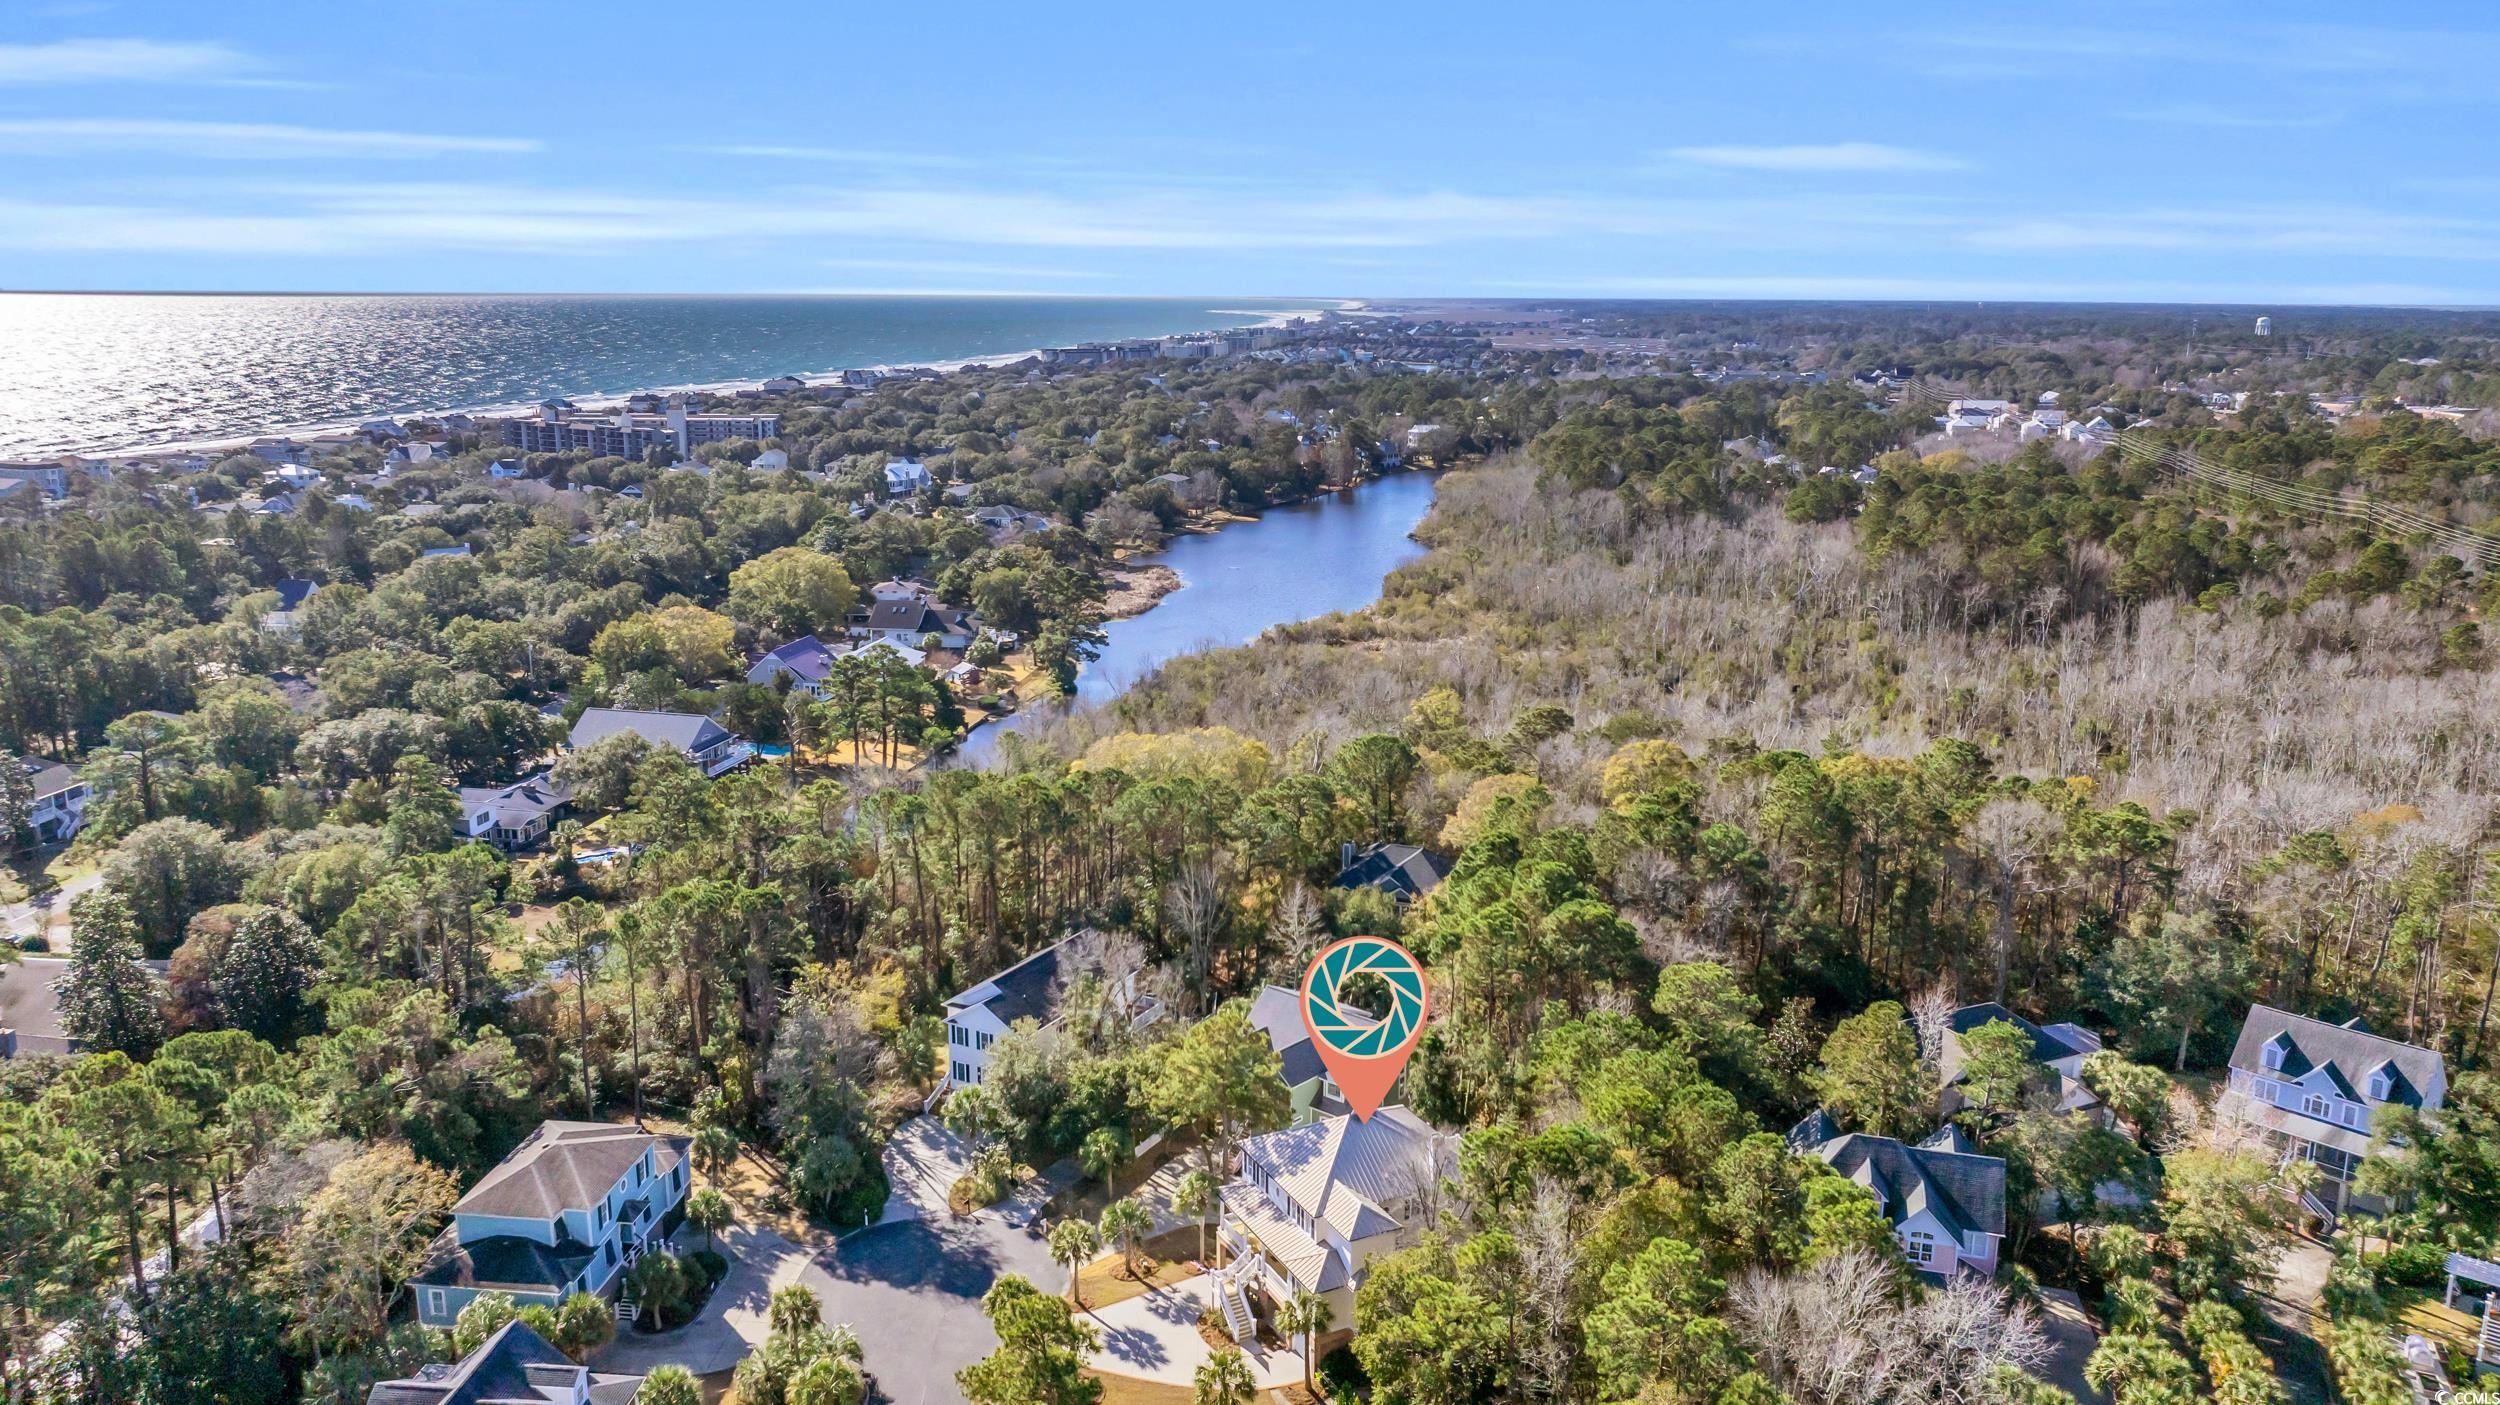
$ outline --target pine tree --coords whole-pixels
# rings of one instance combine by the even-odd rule
[[[142,952],[136,927],[126,903],[111,891],[99,891],[80,900],[73,909],[73,950],[68,973],[61,983],[59,1007],[63,1030],[70,1039],[91,1051],[118,1050],[140,1059],[150,1056],[166,1035],[160,981],[138,963]]]

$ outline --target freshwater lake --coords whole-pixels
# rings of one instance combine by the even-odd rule
[[[1397,473],[1301,504],[1270,509],[1254,521],[1230,524],[1212,533],[1182,535],[1161,553],[1140,558],[1137,564],[1165,564],[1179,573],[1184,584],[1142,615],[1106,624],[1106,649],[1080,673],[1074,707],[1092,707],[1111,700],[1171,658],[1200,650],[1245,645],[1273,626],[1367,606],[1378,599],[1388,573],[1422,555],[1425,548],[1410,537],[1431,506],[1438,473]],[[964,764],[985,764],[997,754],[999,737],[1068,706],[1048,702],[974,730],[959,752]]]

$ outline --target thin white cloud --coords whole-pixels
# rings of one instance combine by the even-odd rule
[[[1887,172],[1955,170],[1968,163],[1946,154],[1876,143],[1845,142],[1828,144],[1784,145],[1706,145],[1673,148],[1668,154],[1681,161],[1724,168],[1782,172]]]
[[[977,163],[968,158],[946,154],[808,145],[748,144],[685,145],[673,149],[698,154],[775,161],[796,161],[881,167],[947,169],[969,168]]]
[[[330,158],[420,158],[441,156],[525,153],[540,150],[542,144],[532,139],[310,128],[295,125],[100,118],[0,119],[0,149],[22,154],[63,156],[105,151],[145,151],[214,160],[272,160]]]
[[[253,73],[260,65],[246,54],[223,42],[134,39],[73,39],[44,44],[0,44],[0,85],[71,84],[113,82],[196,82],[234,79]]]

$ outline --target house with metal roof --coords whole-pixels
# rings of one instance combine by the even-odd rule
[[[2429,1114],[2442,1106],[2448,1086],[2444,1060],[2440,1053],[2376,1035],[2359,1018],[2337,1024],[2260,1005],[2251,1008],[2229,1059],[2228,1085],[2219,1109],[2257,1128],[2287,1161],[2295,1158],[2313,1163],[2323,1178],[2314,1195],[2321,1208],[2338,1216],[2355,1207],[2377,1213],[2389,1208],[2377,1197],[2355,1195],[2351,1184],[2372,1150],[2375,1119],[2384,1108],[2402,1107]]]
[[[1452,868],[1450,859],[1413,845],[1380,841],[1358,849],[1350,841],[1341,852],[1341,871],[1333,886],[1340,889],[1373,888],[1388,894],[1401,906],[1420,898],[1437,886]]]
[[[1126,1016],[1131,1028],[1147,1025],[1163,1016],[1162,1002],[1140,991],[1137,969],[1124,969],[1113,958],[1114,946],[1108,935],[1088,928],[1034,954],[946,1001],[948,1072],[946,1090],[980,1084],[986,1073],[993,1046],[1022,1020],[1047,1029],[1067,1017],[1076,993],[1091,984]]]
[[[569,1359],[528,1325],[516,1320],[506,1324],[456,1363],[422,1365],[412,1377],[375,1383],[365,1405],[629,1405],[641,1387],[642,1376],[593,1372]]]
[[[420,1322],[447,1328],[480,1292],[503,1291],[521,1303],[555,1304],[575,1291],[611,1296],[628,1266],[674,1227],[689,1188],[688,1138],[655,1135],[633,1125],[550,1120],[534,1131],[455,1205],[451,1224],[414,1282]]]
[[[1245,1139],[1239,1144],[1241,1175],[1222,1189],[1220,1232],[1232,1261],[1217,1277],[1224,1312],[1237,1340],[1248,1335],[1250,1317],[1307,1290],[1329,1301],[1338,1329],[1356,1330],[1355,1295],[1371,1258],[1411,1246],[1428,1227],[1426,1206],[1456,1169],[1457,1138],[1440,1132],[1402,1105],[1383,1106],[1367,1121],[1347,1113],[1328,1115],[1300,1126]],[[1320,1344],[1325,1351],[1338,1339],[1334,1334]]]
[[[1980,1154],[1959,1129],[1948,1126],[1916,1145],[1864,1133],[1840,1133],[1828,1114],[1818,1109],[1788,1134],[1789,1146],[1801,1154],[1815,1156],[1841,1175],[1872,1192],[1892,1226],[1904,1257],[1914,1272],[1940,1281],[1962,1272],[1993,1276],[2006,1230],[2006,1162],[2001,1158]]]
[[[2103,1047],[2099,1035],[2069,1022],[2040,1026],[1996,1002],[1962,1006],[1950,1014],[1939,1069],[1944,1086],[1941,1109],[1948,1117],[1967,1105],[1959,1086],[1965,1079],[1962,1037],[1993,1023],[2013,1025],[2030,1040],[2032,1061],[2039,1066],[2054,1095],[2057,1110],[2089,1113],[2107,1120],[2107,1110],[2079,1078],[2083,1061]]]
[[[617,735],[636,734],[656,749],[674,749],[710,776],[719,776],[752,758],[752,746],[706,715],[686,713],[618,708],[588,708],[579,716],[568,738],[568,748],[578,751]]]

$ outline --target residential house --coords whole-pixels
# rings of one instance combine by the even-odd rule
[[[491,481],[508,481],[520,479],[525,476],[524,466],[517,460],[496,460],[488,465],[486,476]]]
[[[982,528],[994,545],[1023,535],[1046,531],[1056,524],[1052,517],[1005,505],[989,505],[972,509],[967,515]]]
[[[689,1189],[688,1138],[656,1135],[631,1125],[549,1120],[537,1129],[454,1205],[452,1222],[414,1282],[419,1322],[447,1328],[481,1291],[504,1291],[521,1303],[555,1304],[575,1291],[611,1296],[628,1265],[649,1245],[666,1243]]]
[[[932,486],[934,479],[924,464],[910,460],[894,460],[885,465],[884,473],[888,495],[892,497],[904,497],[924,491]]]
[[[1341,872],[1333,885],[1339,889],[1372,888],[1388,893],[1401,907],[1429,893],[1450,872],[1451,860],[1413,845],[1379,842],[1358,849],[1349,841],[1341,850]]]
[[[83,823],[83,814],[90,788],[66,765],[25,755],[7,763],[19,766],[31,780],[32,800],[27,822],[37,844],[62,844],[75,837]],[[0,840],[14,840],[15,836],[0,835]]]
[[[1343,1114],[1350,1110],[1340,1090],[1330,1076],[1304,1018],[1299,991],[1271,984],[1262,986],[1253,1001],[1249,1016],[1250,1023],[1267,1036],[1281,1063],[1282,1079],[1288,1089],[1293,1127],[1305,1125],[1319,1117]],[[1362,1022],[1361,1012],[1348,1008],[1348,1016]]]
[[[757,686],[778,687],[786,677],[789,686],[805,690],[820,701],[830,696],[829,680],[835,659],[841,654],[812,634],[782,645],[758,658],[746,671],[746,682]]]
[[[308,579],[288,578],[278,582],[275,587],[278,597],[277,605],[260,621],[264,630],[275,633],[292,634],[299,625],[299,611],[320,588],[318,583]]]
[[[66,497],[69,483],[68,471],[57,465],[29,463],[0,463],[0,483],[28,485],[46,497],[57,500]]]
[[[424,1365],[411,1377],[374,1383],[365,1405],[629,1405],[641,1388],[642,1376],[594,1372],[572,1361],[529,1326],[516,1320],[506,1324],[456,1363]]]
[[[976,630],[975,621],[968,611],[937,602],[930,588],[918,582],[891,580],[873,584],[867,597],[851,610],[844,627],[850,638],[864,642],[886,642],[918,648],[929,635],[936,635],[941,648],[960,650],[968,647]]]
[[[1862,1133],[1841,1133],[1828,1114],[1818,1109],[1788,1134],[1791,1149],[1821,1159],[1835,1171],[1872,1192],[1892,1225],[1906,1262],[1923,1277],[1941,1281],[1961,1272],[1993,1276],[2006,1230],[2006,1164],[2002,1158],[1980,1155],[1956,1128],[1947,1127],[1917,1145]]]
[[[743,764],[753,756],[752,746],[707,716],[699,714],[616,708],[589,708],[580,715],[570,733],[567,747],[579,751],[611,736],[629,733],[639,736],[656,748],[674,749],[710,776],[718,776]]]
[[[70,961],[61,957],[29,954],[19,960],[0,965],[0,1059],[38,1055],[71,1055],[82,1051],[82,1044],[68,1036],[62,1025],[59,1008],[60,987],[69,975]],[[160,977],[169,969],[171,962],[160,959],[133,963]]]
[[[766,394],[788,394],[803,391],[807,383],[797,376],[785,375],[764,381],[759,388]]]
[[[532,849],[542,842],[569,808],[574,794],[573,787],[556,782],[551,771],[543,771],[505,787],[460,787],[459,791],[466,836],[514,852]]]
[[[1354,1300],[1371,1258],[1411,1246],[1426,1226],[1428,1204],[1456,1169],[1456,1137],[1441,1134],[1403,1105],[1383,1106],[1367,1121],[1348,1114],[1328,1115],[1298,1127],[1247,1138],[1239,1146],[1239,1177],[1222,1188],[1219,1233],[1235,1261],[1217,1281],[1224,1314],[1238,1341],[1248,1334],[1248,1319],[1264,1299],[1269,1311],[1306,1290],[1328,1301],[1337,1329],[1319,1343],[1321,1355],[1359,1327]]]
[[[1109,1009],[1125,1015],[1132,1029],[1151,1023],[1163,1016],[1163,1003],[1139,990],[1137,968],[1117,961],[1112,942],[1105,934],[1088,929],[1074,934],[947,1000],[948,1089],[979,1084],[984,1078],[994,1043],[1022,1020],[1046,1028],[1056,1025],[1070,1013],[1069,998],[1084,986],[1098,983]]]
[[[2371,1152],[2375,1119],[2381,1109],[2393,1106],[2429,1113],[2442,1106],[2447,1088],[2446,1066],[2440,1053],[2377,1035],[2358,1019],[2336,1024],[2260,1005],[2251,1007],[2233,1049],[2221,1110],[2255,1127],[2286,1161],[2296,1158],[2316,1164],[2322,1178],[2315,1199],[2338,1215],[2356,1207],[2378,1214],[2389,1208],[2381,1197],[2355,1194],[2352,1183]]]
[[[470,544],[464,542],[451,546],[425,548],[420,553],[420,560],[463,559],[472,557],[474,553]]]
[[[2032,1058],[2052,1084],[2058,1110],[2091,1113],[2105,1121],[2108,1115],[2099,1098],[2080,1082],[2081,1065],[2090,1054],[2101,1051],[2101,1037],[2070,1022],[2038,1026],[2000,1004],[1991,1002],[1962,1006],[1951,1013],[1939,1068],[1944,1084],[1942,1111],[1949,1116],[1967,1104],[1958,1088],[1965,1078],[1962,1037],[1990,1024],[2003,1022],[2019,1029],[2030,1041]]]

